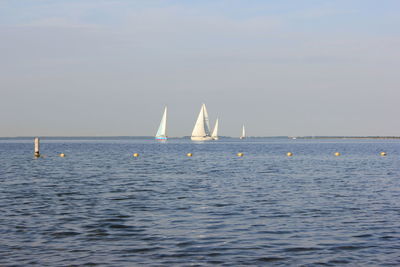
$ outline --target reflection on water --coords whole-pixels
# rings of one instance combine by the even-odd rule
[[[230,140],[199,144],[184,140],[170,140],[164,144],[150,140],[121,139],[113,140],[67,140],[43,140],[41,148],[45,158],[33,159],[33,143],[29,140],[0,140],[0,234],[0,265],[106,265],[121,266],[144,265],[224,265],[235,266],[243,264],[258,265],[324,265],[331,266],[400,265],[400,231],[400,142],[387,140],[311,140],[249,139],[241,141]],[[388,152],[386,158],[379,155],[380,151]],[[65,158],[56,157],[61,152],[67,154]],[[243,152],[245,157],[237,157],[236,152]],[[138,158],[131,157],[134,152],[141,154]],[[288,151],[293,152],[292,158],[285,155]],[[332,155],[338,151],[342,154],[338,157]],[[187,152],[193,153],[193,157],[186,157]]]

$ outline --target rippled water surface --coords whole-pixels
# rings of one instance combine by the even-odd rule
[[[33,140],[0,139],[0,265],[60,266],[83,265],[117,266],[244,265],[371,266],[400,265],[400,140],[316,140],[252,139],[241,141],[230,139],[209,143],[195,143],[181,139],[158,143],[152,140],[129,139],[53,140],[43,138],[40,151],[46,157],[33,159]],[[343,154],[338,158],[333,155],[337,150]],[[388,152],[386,158],[379,155],[380,151]],[[67,155],[64,159],[56,156],[62,152]],[[237,157],[236,152],[244,152],[244,157]],[[138,158],[131,157],[134,152],[141,154]],[[185,155],[189,152],[194,153],[191,159]],[[288,151],[293,152],[294,156],[286,157]]]

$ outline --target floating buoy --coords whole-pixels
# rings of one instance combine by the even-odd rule
[[[382,156],[386,156],[387,155],[386,152],[381,152],[380,155]]]
[[[287,152],[287,156],[290,156],[288,157],[293,156],[293,153],[291,152]]]
[[[194,155],[191,153],[187,153],[187,155],[186,153],[187,157],[192,157]]]
[[[133,157],[139,157],[139,153],[135,153],[134,152]]]
[[[339,152],[335,152],[334,155],[336,156],[340,156],[342,154]]]
[[[243,157],[244,155],[245,154],[240,152],[238,153],[237,154],[238,157]]]
[[[60,153],[59,155],[60,157],[64,157],[67,156],[63,153]]]

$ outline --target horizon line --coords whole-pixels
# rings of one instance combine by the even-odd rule
[[[306,135],[302,136],[284,135],[273,135],[269,136],[249,136],[245,138],[278,138],[301,139],[308,139],[329,138],[400,138],[400,136],[392,135]],[[33,138],[37,137],[44,138],[154,138],[154,136],[144,135],[100,135],[40,135],[27,135],[25,136],[0,136],[1,139],[6,139],[29,138]],[[190,135],[183,136],[171,136],[167,138],[173,139],[186,138],[190,138]],[[218,136],[221,138],[239,138],[239,136]]]

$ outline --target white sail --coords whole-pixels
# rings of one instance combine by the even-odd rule
[[[206,132],[209,136],[211,132],[210,129],[209,118],[207,110],[205,104],[203,104],[204,116],[204,121]]]
[[[196,141],[200,141],[211,140],[211,136],[210,135],[208,114],[204,103],[202,106],[195,125],[193,130],[191,139]]]
[[[217,117],[217,120],[216,120],[214,128],[211,136],[213,140],[218,140],[218,124],[219,122]]]
[[[245,130],[245,126],[243,124],[242,129],[242,136],[241,134],[240,139],[242,139],[246,138]]]
[[[192,137],[199,137],[206,136],[206,130],[204,120],[204,110],[203,106],[202,106],[196,122],[196,123],[192,132]]]
[[[165,107],[165,109],[159,126],[158,130],[156,134],[156,139],[167,139],[166,131],[167,125],[167,107]]]

